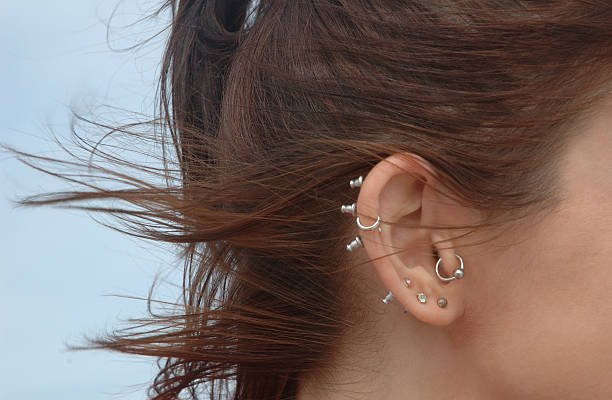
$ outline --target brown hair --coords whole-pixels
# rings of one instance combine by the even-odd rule
[[[248,1],[167,0],[158,11],[169,8],[173,15],[160,78],[159,117],[143,125],[156,128],[150,137],[127,124],[110,132],[161,146],[163,170],[127,163],[154,178],[164,176],[165,184],[154,185],[136,174],[119,173],[116,167],[126,165],[125,157],[80,144],[112,164],[109,168],[95,166],[106,178],[129,186],[110,190],[90,183],[88,175],[52,173],[93,189],[38,195],[19,200],[20,206],[67,204],[71,207],[108,213],[121,219],[128,234],[177,245],[184,263],[183,302],[176,312],[135,320],[132,329],[149,328],[138,332],[118,331],[74,349],[99,348],[157,357],[165,361],[149,390],[153,399],[171,399],[185,389],[195,399],[204,382],[211,398],[254,399],[293,399],[301,376],[325,367],[351,322],[347,316],[346,279],[355,265],[348,265],[345,246],[353,237],[354,221],[338,211],[355,198],[347,183],[392,153],[409,152],[421,156],[435,168],[445,185],[462,203],[480,210],[488,217],[477,227],[495,226],[556,204],[561,197],[556,173],[559,157],[568,137],[580,133],[580,123],[609,91],[612,38],[612,4],[607,0],[476,0],[464,1],[430,0],[400,1],[358,0],[261,1],[251,8]],[[10,149],[21,157],[64,164],[71,170],[94,166],[81,159],[76,164]],[[79,206],[72,203],[98,200],[123,200],[132,208]],[[169,152],[167,133],[173,146]]]

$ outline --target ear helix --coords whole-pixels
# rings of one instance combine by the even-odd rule
[[[377,229],[380,232],[382,232],[382,227],[380,226],[381,220],[380,216],[377,216],[376,222],[369,226],[364,226],[357,215],[356,222],[359,229],[369,231]],[[352,251],[358,247],[363,247],[363,243],[360,236],[356,236],[346,247],[348,251]],[[353,203],[349,205],[341,205],[341,212],[350,214],[354,216],[357,214],[356,203]],[[363,176],[359,176],[358,178],[350,180],[349,184],[350,188],[357,188],[362,186],[363,180]]]

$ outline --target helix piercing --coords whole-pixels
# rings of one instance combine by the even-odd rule
[[[380,221],[381,221],[380,216],[377,216],[377,221],[373,224],[370,226],[363,226],[360,222],[359,217],[357,217],[356,222],[358,227],[363,230],[368,230],[368,231],[376,229],[378,226],[379,228]],[[383,230],[380,228],[377,230],[380,232]]]
[[[358,247],[362,247],[363,245],[363,244],[359,236],[356,236],[354,240],[349,243],[346,247],[348,251],[352,251],[354,249]]]
[[[349,184],[351,188],[354,188],[359,187],[362,185],[363,181],[363,176],[359,176],[358,178],[350,180]]]
[[[341,212],[345,213],[349,213],[353,215],[357,214],[356,213],[356,203],[354,203],[350,205],[342,205],[341,208]]]

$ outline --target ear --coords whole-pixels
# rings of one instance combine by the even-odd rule
[[[457,235],[457,231],[446,232],[420,227],[441,225],[450,226],[463,224],[473,211],[460,206],[445,195],[435,171],[427,161],[412,153],[396,153],[386,158],[373,167],[362,182],[356,205],[356,213],[362,226],[372,226],[379,216],[382,220],[376,229],[359,231],[359,235],[369,258],[372,262],[381,281],[393,296],[392,302],[399,302],[405,310],[426,323],[439,326],[451,324],[465,312],[465,282],[470,276],[469,260],[464,259],[464,278],[444,282],[436,276],[436,264],[439,258],[434,255],[434,248],[441,258],[439,272],[442,277],[451,277],[460,264],[452,241],[437,242]],[[417,300],[417,293],[425,293],[427,301],[423,304]],[[437,302],[441,297],[447,300],[446,307],[440,307]],[[405,277],[411,281],[410,287],[405,285]]]

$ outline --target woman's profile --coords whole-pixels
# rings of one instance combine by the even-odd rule
[[[139,138],[143,151],[164,160],[163,170],[130,163],[95,146],[84,147],[110,164],[96,169],[114,188],[91,184],[86,173],[79,178],[84,190],[36,195],[19,200],[22,206],[73,206],[115,216],[127,234],[175,245],[184,267],[181,302],[165,315],[152,313],[127,329],[94,339],[74,349],[104,349],[159,359],[159,371],[149,387],[150,399],[318,400],[491,399],[612,399],[612,155],[612,3],[608,0],[416,0],[412,1],[366,0],[243,1],[167,0],[158,8],[173,13],[159,77],[159,114],[149,121],[150,134],[127,125],[111,131],[113,135]],[[25,160],[44,162],[63,162],[9,149]],[[82,158],[70,165],[73,170],[93,168]],[[103,202],[122,201],[126,207],[100,207]],[[134,173],[117,172],[127,165]]]

